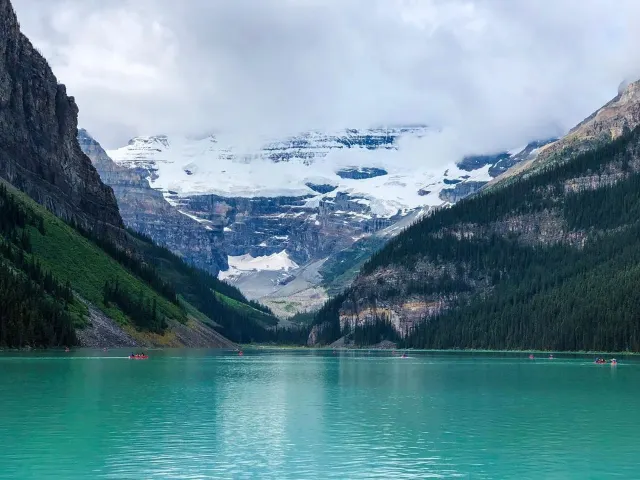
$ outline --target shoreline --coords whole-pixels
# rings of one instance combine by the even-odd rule
[[[588,351],[512,350],[468,349],[436,349],[388,348],[348,347],[330,347],[326,346],[318,347],[279,345],[247,344],[240,344],[239,348],[209,347],[162,347],[158,346],[150,347],[137,347],[138,349],[142,348],[147,351],[184,350],[194,351],[199,350],[210,350],[234,352],[243,351],[258,351],[262,350],[283,351],[367,352],[404,352],[450,354],[493,354],[516,355],[598,355],[639,356],[640,352],[625,351],[621,352],[601,351]],[[21,348],[0,348],[0,353],[9,352],[65,352],[65,347],[38,348],[34,347],[25,347]],[[77,346],[70,347],[70,351],[86,350],[90,351],[115,350],[128,350],[132,347],[96,347]]]
[[[244,344],[241,348],[246,349],[265,350],[269,349],[274,350],[294,350],[309,351],[313,350],[328,351],[370,351],[383,352],[388,351],[411,352],[436,353],[465,353],[512,354],[567,355],[602,355],[639,356],[640,352],[626,351],[573,351],[551,350],[503,350],[481,349],[424,349],[402,348],[384,348],[362,347],[331,347],[325,346],[319,347],[297,346],[286,346],[251,344]]]

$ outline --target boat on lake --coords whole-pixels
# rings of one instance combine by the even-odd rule
[[[131,354],[129,357],[129,359],[141,360],[150,358],[145,354]]]

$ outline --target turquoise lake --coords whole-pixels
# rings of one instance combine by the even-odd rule
[[[640,478],[640,360],[624,357],[618,366],[595,365],[591,356],[566,356],[529,360],[525,354],[458,354],[416,352],[403,359],[386,352],[285,351],[281,350],[248,351],[241,357],[231,352],[196,350],[150,351],[151,359],[137,362],[124,357],[130,352],[77,350],[72,352],[0,353],[0,479],[172,479],[245,478],[299,479],[413,479],[436,478],[492,479],[577,479]]]

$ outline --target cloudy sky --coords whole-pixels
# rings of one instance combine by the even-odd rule
[[[66,84],[80,106],[80,123],[107,147],[121,146],[134,135],[164,133],[201,134],[221,129],[248,139],[254,134],[281,135],[312,128],[326,129],[405,123],[423,123],[456,132],[452,137],[475,150],[510,147],[567,129],[615,95],[620,82],[640,74],[640,2],[633,0],[604,0],[89,0],[13,0],[23,30],[48,59],[60,81]]]

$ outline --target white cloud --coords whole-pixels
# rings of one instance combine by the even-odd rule
[[[176,133],[195,134],[222,129],[245,138],[258,134],[291,133],[310,128],[361,127],[388,123],[424,123],[448,129],[455,144],[441,148],[458,151],[512,147],[527,140],[568,129],[615,94],[619,81],[639,74],[640,3],[633,0],[618,0],[614,8],[609,0],[412,0],[244,0],[222,1],[198,0],[13,0],[24,31],[45,54],[59,78],[76,97],[81,111],[81,123],[108,146],[118,146],[136,134]]]

